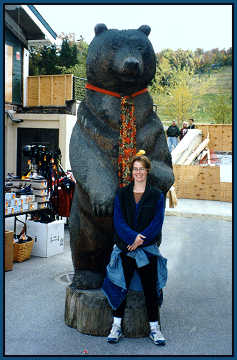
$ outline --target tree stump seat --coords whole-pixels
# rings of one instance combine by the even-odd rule
[[[76,329],[82,333],[97,336],[108,336],[112,325],[112,310],[105,295],[101,289],[91,289],[87,290],[81,289],[76,289],[69,286],[66,289],[65,314],[65,324]],[[127,337],[144,337],[149,335],[149,326],[144,296],[143,292],[129,291],[127,297],[127,303],[124,316],[122,323],[122,328],[123,334]],[[160,319],[159,314],[158,317]]]

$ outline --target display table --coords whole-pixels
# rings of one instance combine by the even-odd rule
[[[44,207],[46,208],[39,209],[29,210],[21,212],[10,214],[5,215],[5,218],[12,217],[14,217],[14,234],[16,234],[16,222],[18,221],[24,224],[26,223],[27,218],[28,214],[38,214],[44,212],[46,210],[48,210],[48,207]],[[25,222],[22,221],[17,218],[17,216],[22,216],[20,215],[25,215]]]

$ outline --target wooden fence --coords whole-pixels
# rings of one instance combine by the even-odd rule
[[[29,76],[27,79],[27,84],[28,88],[27,95],[27,107],[40,106],[65,106],[65,101],[73,98],[73,74],[66,74],[64,75],[51,75]]]

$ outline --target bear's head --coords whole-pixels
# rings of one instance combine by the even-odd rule
[[[105,24],[97,24],[95,27],[95,36],[88,48],[87,63],[87,78],[88,82],[98,87],[108,90],[117,92],[124,96],[147,87],[151,83],[156,71],[156,57],[151,43],[148,38],[151,28],[147,25],[143,25],[136,30],[134,29],[126,30],[108,29]]]

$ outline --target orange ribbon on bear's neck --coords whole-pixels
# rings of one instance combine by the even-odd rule
[[[121,121],[120,130],[119,145],[118,168],[119,186],[123,187],[129,184],[132,181],[129,164],[131,159],[136,153],[136,128],[135,109],[134,105],[133,98],[148,91],[147,87],[128,96],[121,96],[119,93],[100,88],[88,83],[84,86],[87,89],[98,92],[108,95],[116,97],[121,99],[121,110],[120,115]]]
[[[91,84],[87,83],[85,86],[85,88],[91,90],[102,93],[119,98],[129,98],[129,97],[133,98],[143,93],[148,92],[148,90],[149,89],[145,88],[134,93],[130,95],[124,96],[116,92],[114,92],[101,88],[95,86]]]

